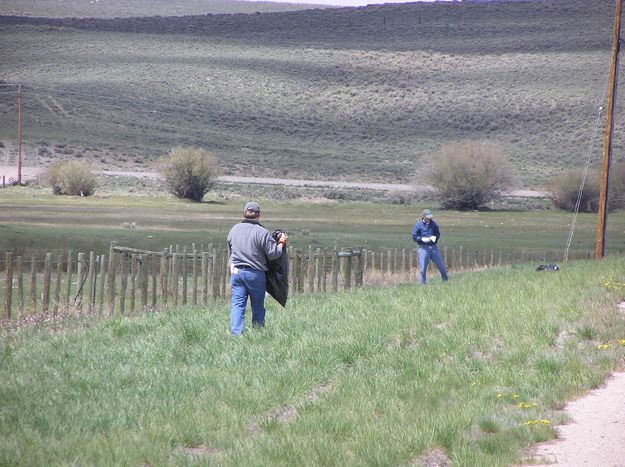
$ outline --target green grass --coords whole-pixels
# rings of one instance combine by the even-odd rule
[[[107,253],[112,240],[123,246],[159,251],[172,245],[188,246],[212,243],[224,247],[227,231],[241,219],[241,210],[247,198],[227,192],[211,192],[203,203],[193,203],[179,200],[162,192],[147,195],[103,191],[89,198],[62,197],[52,195],[49,189],[40,187],[10,188],[0,192],[0,255],[9,250],[28,258],[35,253],[41,260],[44,252],[86,252]],[[297,199],[279,201],[260,198],[263,211],[262,223],[269,229],[282,228],[288,232],[290,244],[300,248],[324,248],[365,246],[373,250],[415,248],[410,232],[422,209],[433,205],[425,201],[409,205],[396,205],[366,202],[340,202],[328,200],[305,201]],[[546,253],[550,261],[559,261],[562,257],[573,217],[571,213],[547,209],[534,211],[516,210],[498,210],[486,212],[462,212],[435,210],[435,217],[442,231],[441,248],[469,251],[492,251],[518,255],[523,252]],[[571,248],[572,253],[594,249],[597,218],[595,214],[579,214]],[[621,252],[625,249],[621,232],[625,231],[625,210],[610,214],[608,222],[607,251],[612,253]],[[124,229],[121,224],[136,222],[136,230]]]
[[[0,465],[214,465],[394,465],[411,463],[433,452],[441,452],[455,465],[509,465],[518,463],[526,445],[554,437],[554,425],[565,419],[560,410],[564,402],[601,383],[625,359],[625,323],[615,304],[625,298],[624,259],[612,257],[601,261],[573,262],[557,273],[537,273],[525,266],[454,276],[447,285],[436,281],[422,289],[411,283],[384,290],[360,290],[348,294],[299,296],[283,310],[270,301],[266,329],[249,331],[240,339],[228,337],[228,312],[226,304],[206,309],[181,308],[169,312],[97,322],[71,321],[3,332],[0,342]]]
[[[0,18],[0,35],[3,41],[3,81],[24,83],[24,131],[26,164],[46,165],[62,157],[85,158],[102,167],[145,168],[177,144],[199,146],[215,151],[227,174],[412,182],[443,143],[482,138],[500,144],[513,162],[522,186],[543,186],[550,176],[585,162],[608,71],[613,10],[612,2],[576,0],[556,4],[546,1],[476,4],[468,2],[410,4],[264,14],[105,19],[31,19]],[[4,92],[0,96],[0,139],[15,154],[16,97]],[[615,139],[614,157],[623,153],[622,141]],[[593,165],[598,165],[600,147],[596,144]]]

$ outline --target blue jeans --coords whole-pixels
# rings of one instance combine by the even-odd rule
[[[439,270],[443,281],[447,281],[448,277],[443,258],[437,246],[435,245],[419,245],[418,254],[419,270],[420,268],[419,279],[420,284],[426,284],[426,274],[430,259],[432,260]]]
[[[250,297],[252,312],[252,325],[260,326],[264,326],[265,316],[266,311],[264,305],[266,286],[266,275],[265,271],[245,267],[238,268],[238,272],[231,274],[231,282],[232,296],[230,317],[231,325],[231,333],[235,335],[240,335],[243,331],[245,314],[248,296]]]

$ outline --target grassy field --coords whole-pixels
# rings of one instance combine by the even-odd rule
[[[521,186],[542,186],[550,176],[585,161],[607,78],[614,4],[610,0],[554,2],[546,0],[508,3],[407,4],[260,14],[104,19],[60,19],[0,17],[3,68],[0,80],[24,83],[24,136],[26,143],[25,164],[46,165],[62,157],[85,158],[102,167],[149,168],[157,156],[178,145],[203,146],[216,152],[227,174],[390,181],[412,181],[443,142],[484,139],[500,143],[515,165]],[[4,87],[0,96],[0,137],[10,159],[15,152],[16,96]],[[614,152],[617,161],[624,150],[622,139],[616,137]],[[593,161],[597,166],[600,147],[596,146]],[[617,135],[624,128],[617,118]]]
[[[0,191],[0,252],[11,250],[17,255],[42,257],[44,252],[86,252],[107,253],[110,241],[117,241],[120,245],[159,251],[172,245],[213,244],[225,246],[225,238],[231,226],[241,219],[241,209],[248,198],[218,189],[201,203],[184,202],[161,192],[140,192],[105,191],[88,198],[62,197],[52,195],[49,188],[25,187]],[[550,261],[561,261],[573,217],[571,213],[546,209],[539,210],[503,209],[484,212],[463,212],[438,210],[428,201],[415,201],[412,205],[329,200],[324,198],[283,200],[278,201],[260,198],[263,209],[263,223],[268,229],[283,228],[289,233],[290,244],[300,248],[366,247],[377,250],[390,248],[409,249],[415,246],[411,238],[411,230],[423,207],[434,207],[436,218],[442,229],[441,248],[482,251],[529,252],[546,252]],[[594,250],[597,214],[579,214],[571,251]],[[609,215],[607,252],[624,252],[625,210]],[[135,223],[136,229],[124,228],[125,224]]]
[[[411,284],[382,290],[362,290],[348,294],[299,296],[284,310],[269,302],[267,329],[249,331],[240,339],[228,337],[228,313],[226,304],[207,309],[182,308],[163,313],[95,322],[69,321],[11,330],[3,326],[0,342],[0,465],[407,465],[433,465],[434,461],[466,466],[509,466],[523,461],[528,445],[554,437],[554,426],[566,420],[561,410],[565,402],[600,384],[625,358],[625,321],[616,304],[625,298],[624,259],[612,257],[601,261],[571,262],[558,273],[536,273],[527,265],[454,276],[447,285],[436,281],[423,289]]]

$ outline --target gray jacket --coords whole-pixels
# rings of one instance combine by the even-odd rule
[[[259,270],[268,271],[268,261],[276,259],[281,256],[281,249],[268,231],[259,223],[255,221],[246,219],[232,227],[228,235],[227,240],[230,253],[230,263],[237,267],[246,266]]]

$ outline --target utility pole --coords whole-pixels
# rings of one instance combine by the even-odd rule
[[[610,70],[606,119],[604,134],[604,142],[601,173],[601,181],[598,211],[598,218],[596,238],[595,258],[602,258],[605,254],[605,245],[607,224],[608,198],[608,189],[612,150],[612,136],[614,125],[614,105],[616,101],[619,61],[622,0],[616,0],[616,4],[613,35],[612,58]]]
[[[18,104],[18,153],[17,176],[17,184],[21,186],[22,180],[22,132],[22,103],[21,84],[19,84],[17,92]]]

